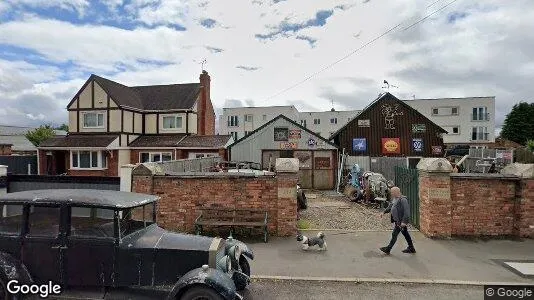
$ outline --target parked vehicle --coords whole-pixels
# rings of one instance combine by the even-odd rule
[[[470,145],[457,145],[453,147],[445,150],[445,157],[453,156],[457,156],[462,157],[466,155],[469,155]]]
[[[156,206],[158,196],[114,191],[94,190],[37,190],[0,195],[0,265],[0,299],[18,299],[7,292],[7,283],[16,279],[20,284],[43,284],[52,282],[68,289],[82,287],[108,291],[118,288],[138,293],[142,291],[162,294],[162,299],[209,299],[224,300],[242,299],[237,290],[245,289],[249,282],[250,268],[248,260],[254,258],[253,252],[243,243],[230,237],[227,240],[165,231],[156,224]]]

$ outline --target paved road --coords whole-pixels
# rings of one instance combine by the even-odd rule
[[[287,281],[255,280],[248,290],[243,293],[244,299],[248,300],[287,299],[297,300],[302,299],[308,300],[349,299],[388,299],[402,300],[405,299],[415,300],[419,299],[423,300],[434,299],[484,299],[483,286],[433,285],[396,284],[360,283],[317,282]]]

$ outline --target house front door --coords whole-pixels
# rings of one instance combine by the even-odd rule
[[[54,158],[56,166],[56,175],[63,174],[67,172],[66,159],[67,151],[56,151],[54,154]]]

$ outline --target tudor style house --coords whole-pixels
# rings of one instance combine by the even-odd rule
[[[200,83],[142,86],[127,86],[92,74],[67,106],[69,117],[69,132],[66,136],[52,138],[41,143],[38,149],[39,173],[51,175],[60,174],[98,176],[118,176],[121,165],[147,162],[156,162],[187,158],[194,158],[208,156],[221,156],[226,158],[226,146],[232,143],[231,135],[214,135],[215,127],[215,115],[210,96],[210,75],[204,70],[200,76]]]

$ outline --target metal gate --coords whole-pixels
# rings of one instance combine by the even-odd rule
[[[420,207],[419,194],[418,169],[411,169],[395,166],[395,183],[401,190],[402,194],[408,198],[410,209],[411,224],[417,228],[419,228],[420,221],[420,217],[419,208]]]

